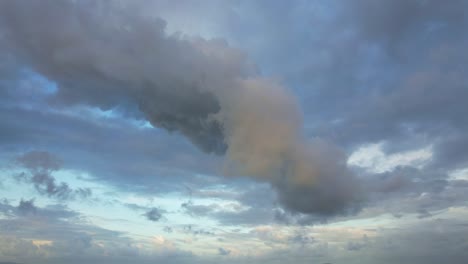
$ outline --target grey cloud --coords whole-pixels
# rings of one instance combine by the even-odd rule
[[[12,206],[8,200],[3,200],[0,204],[0,212],[10,217],[17,217],[39,219],[46,219],[49,221],[55,221],[61,219],[71,219],[79,215],[77,213],[70,210],[66,207],[62,205],[50,205],[46,207],[42,208],[37,207],[34,203],[34,199],[27,200],[21,199],[17,206]]]
[[[223,204],[214,203],[206,204],[198,204],[196,198],[181,204],[182,211],[189,215],[197,218],[204,217],[213,219],[223,225],[234,226],[238,225],[251,226],[262,224],[307,225],[322,223],[326,223],[330,219],[330,215],[323,215],[300,213],[281,208],[281,204],[278,203],[277,195],[272,190],[272,186],[262,183],[240,181],[231,183],[232,188],[228,193],[230,194]],[[365,187],[368,189],[375,189],[374,185],[371,187]],[[353,215],[359,210],[356,207],[356,212],[349,212]],[[235,203],[230,203],[231,199],[235,199]],[[202,191],[192,193],[203,193]],[[308,199],[305,196],[304,200]]]
[[[467,124],[464,114],[467,110],[464,101],[466,95],[464,69],[467,63],[464,48],[467,39],[464,33],[467,24],[466,15],[467,3],[463,1],[440,2],[435,0],[425,1],[412,0],[382,1],[363,0],[348,2],[330,1],[326,3],[310,1],[287,5],[278,0],[267,6],[260,2],[246,2],[233,9],[237,16],[229,16],[229,21],[217,20],[227,35],[242,47],[255,54],[262,65],[272,67],[271,72],[281,76],[299,92],[304,109],[309,135],[327,138],[350,150],[363,143],[384,141],[393,148],[418,148],[430,142],[434,144],[439,165],[466,166],[463,147],[465,140],[462,132]],[[280,16],[284,27],[279,27],[275,21]],[[252,10],[262,10],[251,15]]]
[[[64,182],[56,183],[56,179],[50,174],[54,171],[59,170],[61,166],[58,158],[47,152],[43,151],[30,151],[18,157],[17,160],[23,167],[29,170],[29,174],[22,173],[16,177],[21,181],[29,182],[33,184],[35,188],[40,194],[59,199],[63,199],[86,198],[92,195],[92,191],[88,188],[80,188],[74,189],[70,188],[68,184]]]
[[[160,220],[163,216],[163,215],[160,209],[156,208],[152,208],[152,209],[148,211],[144,214],[147,219],[151,221],[156,222]]]
[[[353,101],[359,104],[351,107],[348,113],[335,113],[340,120],[321,133],[332,135],[339,142],[346,144],[358,144],[364,142],[388,141],[387,146],[397,147],[406,145],[412,147],[408,142],[417,142],[419,146],[432,142],[435,146],[434,161],[438,168],[443,167],[447,168],[467,165],[463,159],[465,153],[450,143],[455,141],[462,146],[465,138],[459,135],[467,125],[464,116],[467,109],[463,101],[467,96],[465,87],[466,77],[462,71],[468,61],[464,53],[464,44],[468,40],[462,35],[467,22],[463,14],[466,9],[466,1],[454,1],[448,4],[437,1],[394,1],[382,3],[374,1],[358,1],[358,3],[350,3],[351,12],[348,23],[353,29],[359,32],[357,39],[361,45],[373,44],[383,53],[387,48],[398,57],[374,61],[374,65],[380,65],[387,70],[352,86],[368,87],[365,93],[357,93]],[[354,68],[365,67],[357,61]],[[344,97],[336,97],[335,100],[344,100]],[[376,58],[368,54],[370,61]]]
[[[467,230],[465,226],[457,220],[449,219],[434,219],[432,220],[425,220],[404,230],[384,230],[381,236],[371,242],[373,248],[373,254],[377,257],[388,259],[389,262],[408,263],[437,263],[443,260],[449,259],[453,263],[463,263],[467,259],[466,251],[467,245],[466,234]]]
[[[164,215],[168,212],[167,211],[159,208],[153,207],[143,206],[131,203],[124,203],[123,205],[133,210],[138,211],[144,211],[146,212],[141,215],[143,216],[148,220],[153,222],[157,222],[165,219]],[[163,230],[168,233],[172,232],[172,229],[169,227],[164,227]]]
[[[210,214],[217,210],[220,207],[216,204],[206,205],[197,205],[192,202],[193,201],[187,201],[189,202],[182,203],[181,206],[188,215],[200,217],[211,215]]]
[[[18,163],[24,167],[32,171],[45,172],[49,172],[59,170],[61,167],[61,162],[58,158],[47,152],[43,151],[31,151],[17,158]]]
[[[144,192],[163,192],[169,189],[178,189],[180,185],[187,181],[188,171],[194,171],[205,174],[212,174],[215,169],[216,157],[201,154],[183,138],[169,135],[160,131],[147,128],[141,128],[130,122],[119,118],[106,119],[88,115],[82,116],[69,115],[65,113],[47,112],[17,108],[2,108],[0,115],[2,120],[0,142],[6,151],[5,158],[15,155],[33,147],[51,150],[62,159],[68,169],[72,169],[88,172],[97,178],[118,187],[127,189],[132,188]],[[214,179],[221,180],[216,177],[191,176],[190,181],[194,186],[210,184]],[[163,181],[158,180],[158,175],[172,175]],[[140,177],[130,177],[136,175]]]
[[[451,133],[451,135],[441,140],[435,147],[435,153],[434,162],[430,165],[434,168],[465,168],[468,164],[468,153],[466,150],[468,146],[468,138],[461,128],[459,131]],[[468,124],[462,124],[466,126]]]
[[[467,3],[461,0],[456,0],[449,3],[443,3],[435,0],[425,1],[411,0],[407,1],[403,0],[391,1],[392,2],[379,1],[361,0],[350,4],[352,19],[357,20],[357,27],[360,33],[369,39],[382,41],[392,49],[402,48],[402,42],[409,42],[416,35],[434,30],[446,30],[445,34],[452,34],[455,32],[464,30],[462,25],[466,22],[465,11]]]
[[[165,36],[163,31],[165,24],[162,20],[139,17],[137,13],[127,12],[120,17],[115,15],[122,11],[112,5],[88,2],[76,3],[64,1],[59,4],[38,2],[3,4],[1,9],[6,12],[2,23],[7,31],[7,39],[13,41],[13,45],[25,43],[23,38],[32,33],[40,38],[40,47],[28,44],[17,46],[16,52],[24,56],[41,73],[59,83],[60,87],[57,96],[58,100],[72,103],[83,102],[107,109],[122,103],[137,103],[153,125],[173,131],[178,131],[189,137],[194,143],[207,151],[222,152],[225,147],[219,125],[207,118],[220,110],[218,104],[211,95],[199,90],[202,72],[194,72],[190,69],[200,57],[200,63],[211,63],[207,57],[203,57],[200,52],[192,48],[190,42],[174,37]],[[37,12],[45,15],[50,12],[64,14],[60,17],[50,16],[40,28],[26,20],[17,20],[23,15],[27,15],[20,10],[30,9],[33,5]],[[179,79],[173,79],[171,71],[184,71],[187,75]],[[112,23],[127,23],[128,29],[116,28]],[[73,46],[66,46],[67,40],[78,38]],[[113,22],[102,23],[104,14]],[[102,41],[108,41],[115,44],[111,49]],[[131,40],[146,39],[139,44]],[[148,98],[163,99],[156,103]],[[159,60],[150,60],[150,53]],[[164,65],[156,65],[156,61],[161,61]],[[73,68],[74,76],[68,73]],[[219,67],[230,67],[219,63]]]
[[[280,263],[290,262],[297,263],[309,263],[313,262],[322,263],[351,263],[355,264],[364,263],[397,263],[412,264],[439,263],[448,260],[452,263],[463,264],[467,257],[466,249],[468,245],[466,237],[467,227],[462,219],[445,219],[423,219],[397,228],[383,227],[376,232],[374,236],[367,236],[357,237],[341,243],[329,243],[318,240],[305,249],[301,248],[288,247],[286,250],[276,249],[266,256],[260,257],[257,261],[261,263],[267,263],[273,261]],[[284,244],[288,237],[274,235],[275,229],[257,230],[257,234],[262,240]]]
[[[307,213],[320,212],[324,215],[332,215],[336,213],[336,208],[341,208],[351,214],[359,210],[359,199],[365,199],[358,196],[360,186],[351,180],[352,174],[348,173],[345,162],[345,156],[337,150],[323,142],[314,142],[314,145],[309,148],[311,157],[307,164],[302,165],[307,166],[312,170],[318,170],[314,176],[314,181],[316,181],[316,185],[310,186],[306,184],[302,185],[282,186],[279,192],[279,200],[288,207],[298,212]],[[353,201],[353,206],[348,206],[349,201]]]
[[[462,1],[362,1],[345,3],[304,1],[286,5],[284,1],[257,1],[235,2],[234,12],[225,15],[223,7],[215,16],[226,20],[235,43],[244,48],[259,62],[267,75],[279,75],[297,92],[304,107],[304,116],[309,136],[326,138],[340,145],[348,152],[366,142],[384,142],[386,152],[414,149],[433,144],[434,157],[426,169],[400,168],[384,174],[362,175],[365,179],[361,190],[371,190],[370,199],[362,203],[367,209],[355,217],[370,217],[389,213],[407,219],[409,214],[419,217],[417,224],[406,230],[387,230],[366,242],[356,239],[337,249],[332,243],[303,254],[277,250],[272,256],[258,259],[259,263],[283,262],[288,263],[436,263],[447,262],[464,264],[467,258],[466,225],[439,218],[439,211],[466,204],[467,182],[463,180],[450,180],[446,171],[467,166],[466,113],[466,51],[466,3]],[[97,124],[61,114],[30,111],[16,111],[1,108],[0,140],[7,151],[19,149],[19,145],[45,144],[73,151],[65,155],[60,154],[68,165],[88,169],[107,182],[113,182],[126,190],[165,191],[188,179],[184,176],[161,181],[159,175],[186,174],[176,170],[162,170],[159,165],[213,172],[205,162],[210,159],[200,154],[197,159],[189,158],[195,151],[176,135],[172,138],[132,128],[118,122],[119,133],[108,127],[117,123]],[[187,136],[204,151],[225,152],[225,129],[217,121],[210,122],[206,117],[223,111],[223,103],[211,93],[188,92],[184,87],[180,92],[168,93],[151,82],[138,84],[139,94],[129,96],[122,86],[133,81],[122,80],[132,74],[123,74],[119,80],[110,80],[115,89],[107,88],[107,81],[101,81],[106,64],[94,72],[80,74],[79,78],[92,81],[78,84],[86,88],[68,88],[68,76],[61,75],[59,67],[43,67],[39,64],[36,69],[61,85],[53,104],[84,103],[110,110],[119,101],[132,116],[151,118],[153,124]],[[211,180],[194,179],[193,196],[235,199],[252,208],[242,212],[215,214],[216,208],[193,204],[189,207],[194,215],[213,217],[223,224],[269,223],[274,219],[287,224],[323,222],[325,218],[296,213],[297,209],[308,212],[320,209],[327,212],[342,201],[329,201],[331,193],[340,190],[340,199],[357,198],[349,193],[343,176],[332,177],[340,168],[323,166],[323,177],[318,177],[321,187],[336,184],[338,188],[317,188],[312,196],[307,189],[281,179],[269,180],[285,208],[278,208],[273,202],[277,197],[257,188],[258,194],[245,196],[227,193],[199,192],[197,187],[213,184]],[[66,259],[66,263],[129,263],[114,255],[108,259],[98,257]],[[5,242],[0,244],[23,250],[18,256],[34,251],[35,246],[25,240]],[[10,90],[0,89],[0,95],[10,102],[20,97]],[[174,107],[185,100],[179,94],[186,94],[194,98],[185,109]],[[206,15],[201,19],[211,21],[203,3],[196,2],[196,10]],[[344,161],[347,153],[326,152],[333,160]],[[82,62],[69,67],[71,75],[84,69]],[[2,227],[28,227],[27,223],[17,225],[2,220]],[[182,159],[172,159],[177,151],[189,154]],[[148,98],[167,97],[167,103],[156,98],[154,107]],[[299,234],[289,242],[307,240]],[[82,239],[84,249],[87,237],[76,235],[78,240]],[[129,247],[128,255],[135,254],[137,248]],[[352,257],[339,258],[343,250]],[[67,60],[59,51],[56,60]],[[330,207],[317,202],[324,198]],[[155,259],[140,260],[151,264]],[[167,142],[170,146],[159,144],[159,140]],[[140,258],[130,257],[137,264]],[[71,56],[87,58],[70,52]],[[198,262],[190,256],[188,262]],[[174,262],[186,262],[173,257]],[[13,119],[26,120],[20,124]],[[37,58],[48,56],[36,53]],[[197,24],[197,19],[186,19]],[[93,89],[97,82],[101,88]],[[180,111],[181,116],[171,115]],[[198,130],[201,134],[191,135]]]
[[[397,217],[402,217],[408,215],[415,215],[419,218],[435,218],[439,213],[452,207],[463,206],[468,198],[466,194],[467,188],[467,181],[460,179],[458,180],[449,178],[444,170],[435,170],[431,168],[426,168],[418,169],[410,167],[400,167],[391,172],[373,175],[369,175],[372,179],[367,180],[368,185],[366,189],[371,190],[371,195],[369,200],[366,205],[366,214],[362,217],[370,217],[378,215],[390,213]]]
[[[63,182],[59,184],[55,184],[55,179],[49,175],[45,174],[35,174],[30,180],[34,185],[36,189],[39,193],[47,195],[50,197],[55,197],[63,199],[69,198],[72,192],[72,191],[67,184]]]
[[[82,219],[83,216],[60,205],[50,205],[46,207],[35,206],[32,200],[21,200],[18,206],[12,206],[6,201],[0,202],[0,209],[2,213],[6,211],[13,212],[11,216],[0,219],[0,259],[17,261],[23,263],[80,263],[84,261],[88,263],[104,263],[110,261],[109,263],[128,263],[130,258],[136,263],[151,263],[150,260],[170,258],[169,259],[185,261],[192,254],[188,252],[176,250],[162,251],[148,253],[140,248],[138,242],[126,237],[122,233],[105,229],[85,223]],[[49,241],[52,243],[38,246],[33,241]]]
[[[37,209],[34,205],[34,200],[30,200],[28,201],[21,200],[17,208],[18,213],[21,215],[27,215],[31,214],[34,215],[37,213]]]
[[[292,211],[330,215],[349,212],[348,206],[359,200],[357,184],[354,176],[333,153],[334,147],[324,144],[308,143],[301,133],[302,125],[301,115],[294,97],[277,82],[257,75],[255,68],[243,52],[229,47],[223,40],[207,40],[165,34],[165,21],[141,14],[139,4],[79,2],[65,1],[59,3],[39,1],[25,2],[3,2],[2,28],[11,52],[21,61],[58,84],[59,88],[51,101],[63,106],[70,104],[85,104],[105,109],[111,109],[118,106],[132,105],[154,126],[181,133],[202,150],[219,154],[226,153],[226,174],[247,175],[272,184],[278,192],[282,204]],[[297,193],[307,193],[307,197],[293,196]],[[40,16],[42,21],[39,26],[34,19]],[[33,43],[26,40],[35,38]],[[33,15],[29,10],[35,10]]]
[[[332,17],[317,15],[317,4],[295,5],[280,9],[273,5],[255,10],[263,10],[254,17],[242,15],[242,8],[238,13],[244,20],[234,17],[225,27],[229,30],[232,25],[241,26],[246,20],[253,28],[251,32],[234,32],[234,37],[240,45],[267,55],[262,63],[272,65],[275,73],[283,75],[288,84],[294,85],[301,97],[304,108],[309,135],[323,137],[335,142],[350,153],[362,144],[382,142],[386,153],[416,149],[432,145],[433,157],[424,169],[398,169],[389,175],[364,176],[364,189],[380,193],[371,195],[364,202],[367,211],[373,211],[378,214],[392,213],[397,216],[409,214],[433,218],[442,210],[465,203],[463,187],[448,179],[448,171],[467,167],[466,132],[467,95],[465,69],[468,62],[465,55],[466,38],[464,32],[467,25],[465,1],[455,1],[448,3],[437,1],[355,1],[344,4],[335,2],[318,6],[332,12]],[[288,223],[307,220],[301,216],[278,211],[275,217],[280,221]],[[288,26],[284,31],[273,22],[279,14]],[[263,23],[251,23],[257,19],[268,21]],[[377,178],[380,182],[374,185]]]
[[[423,1],[414,0],[380,1],[361,0],[345,3],[331,1],[326,3],[310,1],[289,5],[277,0],[266,6],[262,1],[247,1],[236,4],[228,4],[219,12],[226,12],[226,16],[220,17],[203,9],[196,11],[215,20],[220,34],[224,32],[230,40],[253,54],[262,67],[269,67],[269,74],[279,75],[299,93],[304,109],[309,135],[327,138],[350,150],[363,143],[385,141],[388,149],[417,148],[432,143],[434,147],[437,166],[452,167],[466,167],[465,137],[463,132],[467,124],[464,114],[467,110],[464,101],[466,96],[464,68],[467,64],[464,48],[467,41],[464,33],[467,23],[466,14],[467,2],[458,0],[447,3],[435,0]],[[275,22],[281,16],[282,26]]]

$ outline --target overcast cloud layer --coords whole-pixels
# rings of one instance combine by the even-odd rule
[[[451,2],[406,0],[306,1],[38,1],[0,1],[0,223],[0,260],[22,263],[189,263],[440,263],[465,263],[468,259],[468,231],[466,227],[468,192],[468,104],[466,36],[468,2],[455,0]]]

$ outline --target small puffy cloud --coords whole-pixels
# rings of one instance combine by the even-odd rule
[[[144,214],[147,219],[151,221],[156,222],[160,220],[163,216],[162,211],[160,209],[156,208],[152,208]]]

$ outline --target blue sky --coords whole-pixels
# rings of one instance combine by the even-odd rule
[[[466,263],[468,248],[468,197],[467,76],[466,1],[369,0],[333,1],[54,1],[1,1],[0,6],[0,214],[0,262],[32,263],[296,263]]]

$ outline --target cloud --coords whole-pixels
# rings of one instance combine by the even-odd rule
[[[17,162],[22,165],[26,168],[32,171],[40,173],[45,173],[59,170],[61,167],[61,161],[56,157],[47,152],[43,151],[31,151],[17,158]]]
[[[11,260],[12,262],[4,262],[7,263],[19,263],[12,260],[18,261],[20,259],[29,258],[33,258],[36,256],[40,255],[40,251],[37,246],[36,246],[30,241],[21,240],[14,237],[0,237],[0,255],[3,259],[7,260]]]
[[[232,252],[229,250],[227,250],[221,247],[219,247],[218,250],[219,255],[226,256],[230,254]]]
[[[212,213],[220,207],[216,204],[206,205],[197,205],[192,202],[193,201],[189,201],[181,204],[181,208],[183,208],[186,213],[190,215],[199,217],[202,216],[206,216]]]
[[[31,151],[17,157],[17,162],[25,168],[29,170],[29,175],[24,173],[19,174],[16,178],[21,181],[29,182],[33,184],[35,188],[40,194],[59,199],[63,199],[86,198],[92,195],[91,189],[87,188],[80,188],[74,189],[70,188],[68,184],[64,182],[57,184],[55,179],[51,174],[52,172],[60,169],[61,163],[58,158],[47,152],[43,151]]]
[[[220,162],[217,157],[200,153],[196,148],[180,136],[172,136],[157,130],[148,128],[143,128],[123,118],[109,118],[97,117],[88,112],[73,115],[65,112],[51,111],[43,111],[39,109],[26,109],[20,108],[2,108],[0,114],[3,121],[0,125],[0,143],[5,148],[4,158],[9,160],[13,156],[20,156],[32,148],[49,150],[53,156],[59,156],[66,168],[78,171],[84,171],[105,182],[124,190],[130,189],[150,193],[171,191],[180,188],[181,184],[190,181],[194,187],[207,184],[214,179],[221,181],[220,177],[192,176],[194,171],[201,174],[213,174],[216,169],[216,163]],[[165,177],[162,182],[159,175],[170,175],[173,177]],[[140,177],[130,177],[136,175]]]
[[[163,216],[161,210],[157,208],[152,208],[152,209],[148,211],[144,214],[148,220],[155,222],[159,221]]]
[[[449,36],[454,33],[463,29],[463,25],[466,21],[462,10],[467,7],[466,2],[457,0],[448,5],[433,0],[425,1],[410,0],[410,1],[399,0],[386,3],[377,3],[373,1],[365,0],[361,0],[349,5],[351,10],[349,18],[355,21],[359,31],[366,39],[381,41],[393,52],[402,51],[403,48],[408,47],[407,42],[413,40],[419,35],[430,31],[439,29],[446,30],[444,34]],[[371,12],[364,12],[366,10]]]
[[[37,213],[37,209],[34,205],[34,200],[31,200],[27,201],[21,200],[17,208],[18,213],[21,215],[26,215],[30,214],[34,215]]]
[[[136,240],[126,237],[123,233],[106,229],[93,225],[88,221],[86,216],[60,205],[49,205],[42,207],[35,205],[34,200],[22,200],[15,206],[11,205],[9,201],[3,200],[0,204],[0,251],[0,259],[15,261],[22,263],[78,263],[83,260],[89,263],[104,263],[108,261],[112,263],[127,263],[129,258],[138,263],[150,263],[150,260],[173,258],[174,261],[178,261],[180,257],[184,261],[191,253],[179,250],[173,246],[163,248],[154,246],[154,242],[143,240]],[[167,241],[163,241],[166,246]]]
[[[462,73],[468,62],[464,51],[467,39],[463,33],[467,23],[463,13],[467,6],[465,1],[454,1],[449,5],[436,1],[400,0],[383,3],[365,0],[346,3],[335,1],[320,3],[312,1],[289,4],[276,1],[267,6],[259,2],[245,2],[229,9],[235,14],[221,18],[211,15],[222,32],[244,49],[253,54],[262,67],[269,67],[270,74],[279,75],[299,94],[305,115],[308,135],[329,139],[349,152],[363,144],[385,142],[387,151],[398,151],[428,147],[428,142],[434,144],[435,158],[442,160],[437,166],[466,166],[466,154],[463,150],[466,143],[464,131],[467,123],[463,115],[467,110],[463,100],[467,97],[464,87],[466,76]],[[281,27],[276,21],[281,16]]]
[[[448,219],[429,219],[419,221],[415,224],[403,230],[391,230],[393,229],[384,230],[382,234],[375,239],[369,239],[368,244],[373,247],[372,254],[386,259],[390,262],[407,263],[437,263],[444,259],[450,259],[452,263],[462,263],[467,258],[465,249],[468,246],[465,238],[467,230],[465,225],[461,224],[458,220]]]
[[[345,166],[343,156],[330,144],[317,141],[307,142],[302,132],[302,116],[296,101],[289,91],[276,82],[258,75],[255,68],[243,52],[229,47],[225,41],[217,39],[210,40],[165,34],[165,21],[140,13],[142,7],[137,4],[80,2],[65,1],[58,3],[51,1],[2,3],[2,28],[9,51],[19,60],[58,85],[58,92],[49,100],[61,106],[83,104],[106,109],[129,106],[128,111],[136,116],[143,115],[153,126],[180,133],[205,152],[226,155],[226,174],[247,175],[272,184],[278,192],[280,202],[291,211],[329,215],[351,212],[348,207],[358,200],[359,189],[354,176]],[[39,26],[35,21],[40,17],[42,22]]]
[[[468,198],[466,194],[468,183],[467,179],[455,179],[449,176],[445,170],[441,169],[435,169],[430,167],[422,168],[406,167],[399,167],[392,171],[378,174],[366,174],[366,188],[370,192],[366,207],[362,215],[358,215],[359,218],[365,218],[388,214],[398,218],[414,216],[420,218],[435,218],[454,207],[464,206],[465,202]]]
[[[70,210],[66,207],[62,205],[51,205],[44,208],[40,208],[36,206],[33,199],[28,200],[21,199],[17,206],[12,206],[8,200],[4,200],[0,202],[0,212],[7,216],[12,217],[39,219],[44,219],[52,222],[57,220],[64,219],[72,219],[78,216],[78,213]]]

